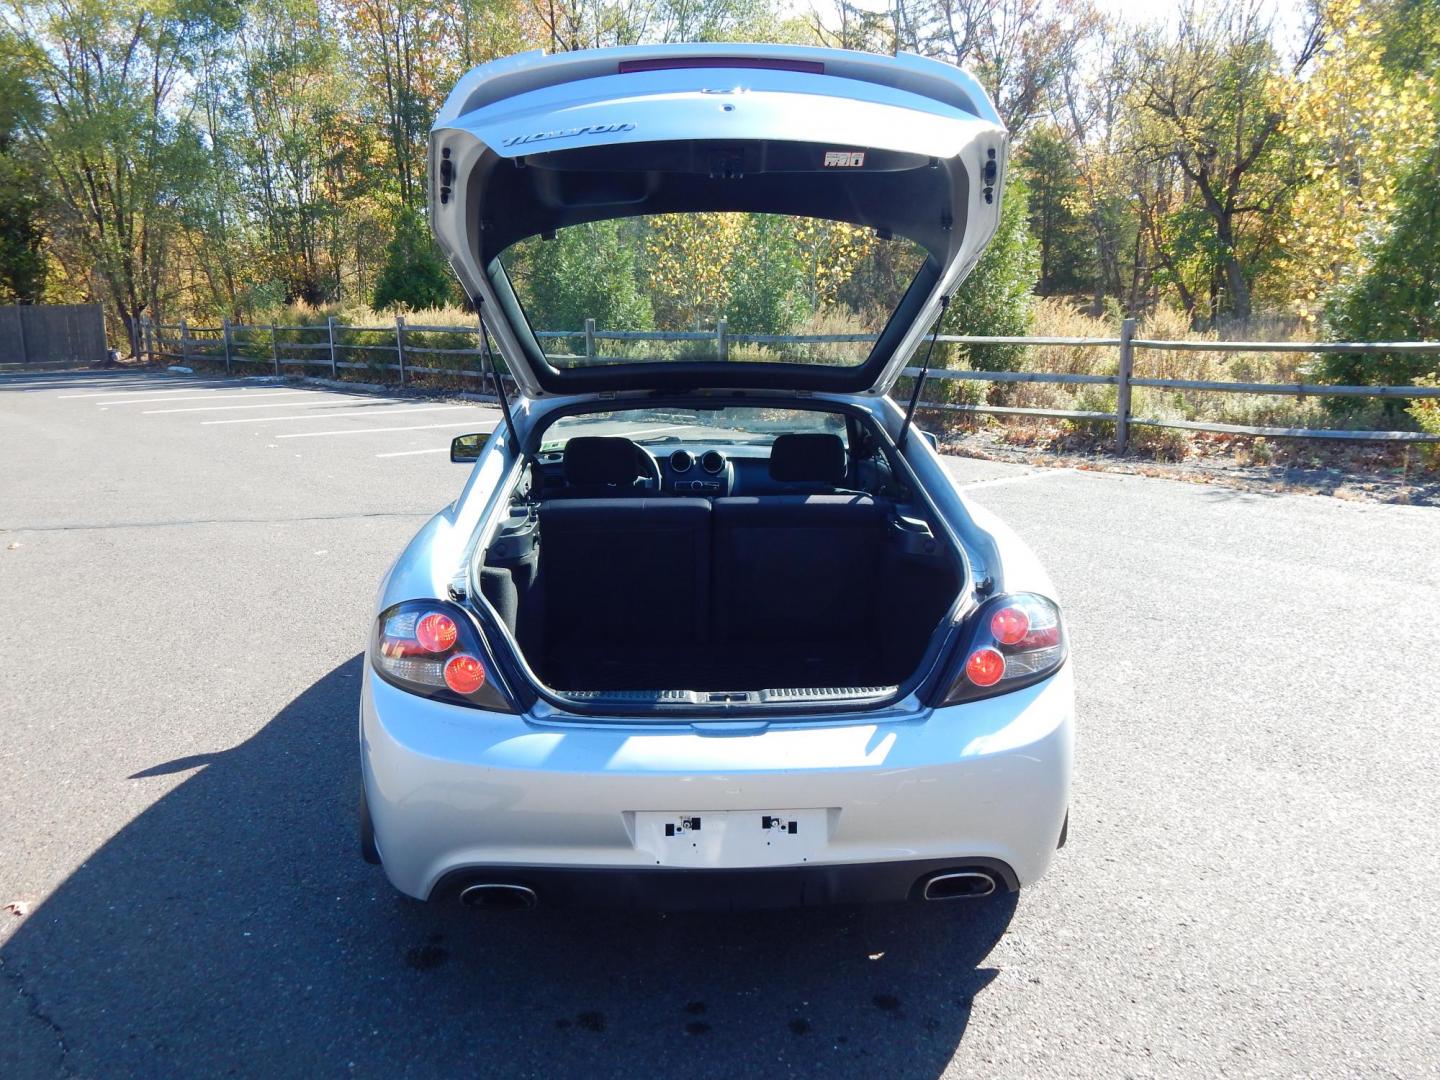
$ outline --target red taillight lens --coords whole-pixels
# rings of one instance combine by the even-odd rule
[[[973,684],[983,687],[989,687],[1000,681],[1005,672],[1005,657],[994,648],[981,648],[971,653],[966,663],[966,675]]]
[[[1067,656],[1067,644],[1058,606],[1047,598],[1033,593],[1018,593],[992,598],[971,622],[973,629],[961,655],[965,657],[963,669],[952,679],[941,704],[952,704],[1018,689],[1044,679],[1059,669]]]
[[[428,652],[437,653],[447,652],[456,642],[458,635],[458,627],[454,620],[444,613],[432,611],[421,617],[416,624],[415,636],[420,645]]]
[[[1014,606],[1007,606],[996,612],[991,618],[990,623],[991,633],[998,642],[1005,645],[1016,645],[1024,639],[1029,630],[1030,625],[1028,616],[1022,608]]]
[[[444,666],[444,679],[447,686],[457,694],[466,695],[473,694],[485,684],[486,674],[484,665],[475,657],[467,654],[457,654],[449,659]]]
[[[376,672],[388,682],[416,694],[494,711],[512,712],[517,711],[497,681],[485,645],[473,620],[459,608],[436,600],[403,602],[388,609],[379,616],[371,656]]]

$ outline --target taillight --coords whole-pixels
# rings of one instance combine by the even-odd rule
[[[947,705],[1008,692],[1037,682],[1053,673],[1066,660],[1067,646],[1060,611],[1054,602],[1038,594],[1018,593],[994,597],[969,621],[972,627],[959,661],[959,670],[946,692],[942,703]]]
[[[385,610],[377,621],[371,659],[377,672],[384,680],[419,695],[495,711],[516,711],[496,682],[488,654],[471,619],[451,604],[434,601],[407,601]]]

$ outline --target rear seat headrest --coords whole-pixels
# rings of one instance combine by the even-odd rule
[[[563,468],[566,481],[572,485],[631,485],[640,475],[637,444],[623,437],[577,436],[568,440],[563,451]]]
[[[770,451],[769,468],[771,479],[783,482],[814,482],[836,485],[842,484],[846,477],[845,446],[839,435],[824,433],[793,433],[780,435],[775,438]]]

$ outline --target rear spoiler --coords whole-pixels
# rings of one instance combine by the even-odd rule
[[[535,90],[612,75],[680,68],[753,69],[784,70],[845,78],[900,90],[934,100],[1003,127],[983,88],[968,71],[942,62],[908,54],[895,56],[803,46],[715,43],[691,43],[577,51],[548,55],[537,49],[486,64],[463,75],[435,119],[437,129],[483,106]]]

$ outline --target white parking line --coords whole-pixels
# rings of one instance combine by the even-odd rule
[[[316,396],[316,392],[312,390],[280,391],[267,390],[263,391],[244,391],[222,397],[211,395],[187,398],[140,398],[136,399],[120,398],[108,401],[95,401],[95,405],[100,406],[144,404],[168,404],[187,401],[206,401],[240,399],[248,399],[253,400],[258,397],[270,398],[301,395]]]
[[[661,432],[687,430],[696,425],[666,425],[662,426],[642,428],[632,431],[616,433],[613,437],[632,438],[642,435],[653,435]]]
[[[449,423],[383,428],[356,428],[314,432],[304,432],[275,435],[276,439],[286,439],[328,436],[439,429],[474,426],[472,420],[464,420]]]
[[[388,407],[376,406],[353,409],[340,409],[301,416],[288,416],[249,418],[235,418],[201,421],[201,425],[242,424],[276,422],[325,420],[334,417],[357,416],[389,416],[464,409],[475,409],[474,405],[449,405],[442,406],[402,409],[392,409]]]
[[[1038,471],[1016,476],[1003,477],[961,484],[960,490],[965,491],[981,488],[1027,482],[1075,473],[1076,470],[1068,468],[1047,468]]]
[[[375,458],[389,458],[429,454],[448,453],[451,448],[448,447],[425,449],[383,453],[376,454]]]
[[[261,403],[215,406],[197,406],[181,408],[171,408],[156,410],[144,410],[141,415],[153,415],[210,411],[227,411],[253,409],[295,407],[308,407],[316,403],[312,401],[278,402],[272,403],[268,401]]]
[[[240,388],[235,386],[213,387],[194,385],[165,390],[152,389],[139,385],[131,387],[137,392],[149,394],[174,394],[193,393],[204,390],[210,391]],[[114,396],[121,391],[112,389],[108,391],[76,394],[57,395],[57,400],[102,398]]]

